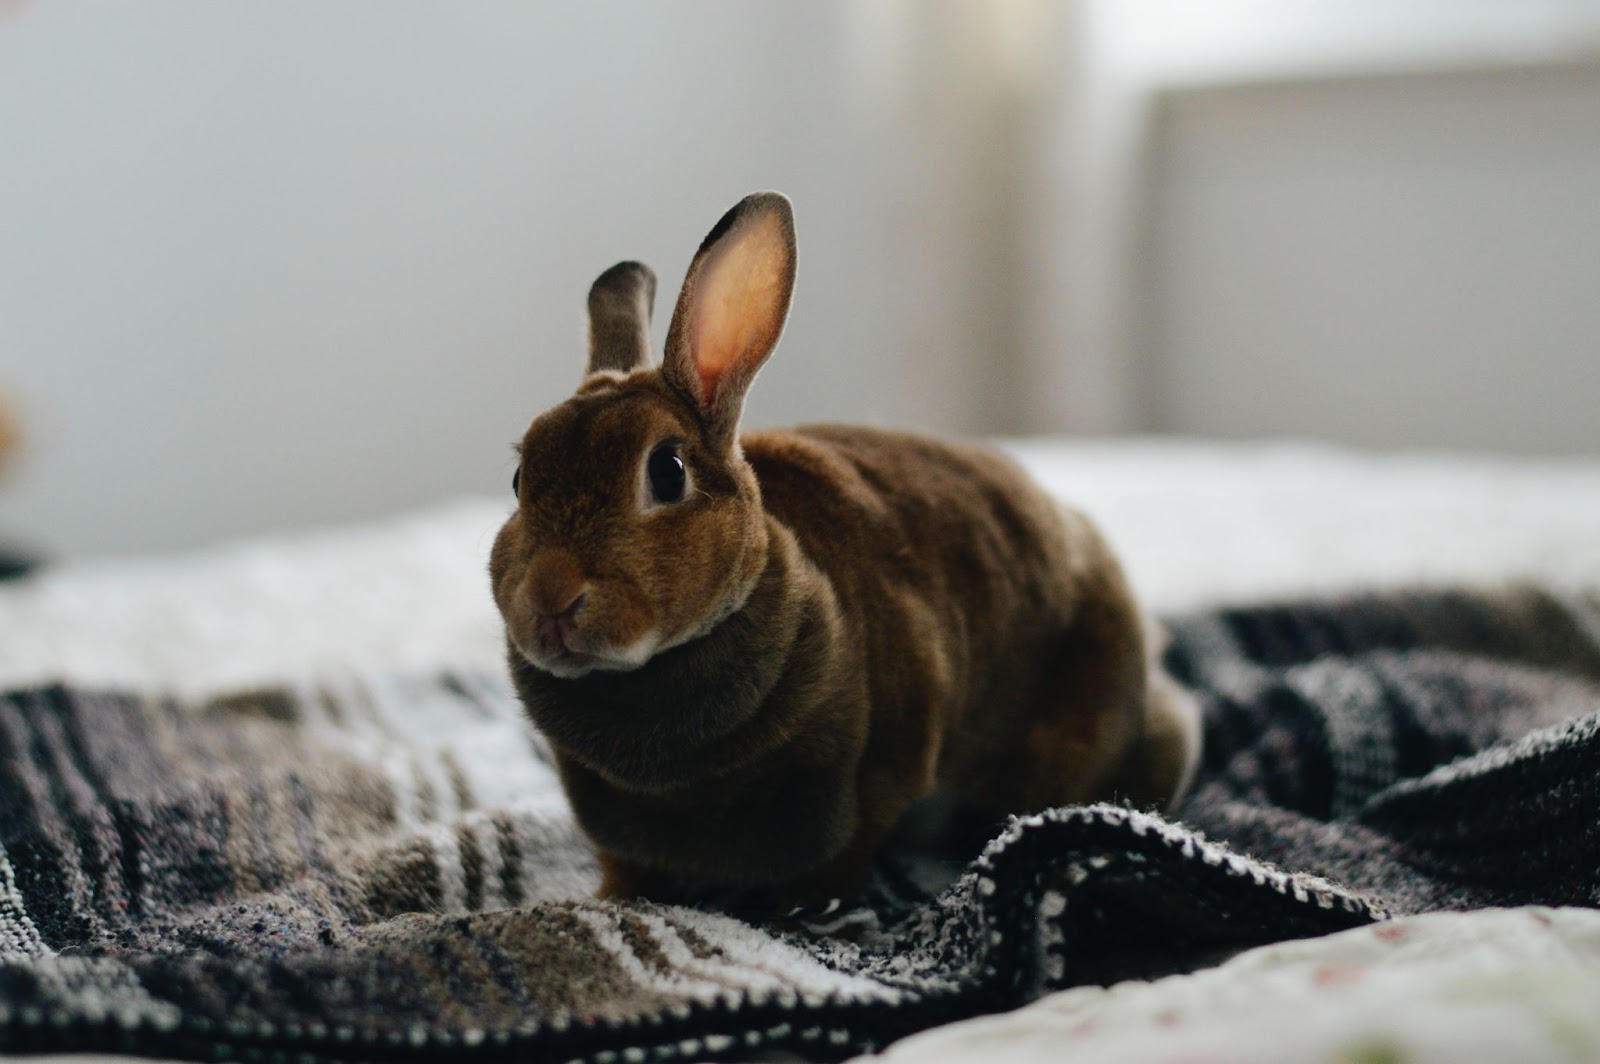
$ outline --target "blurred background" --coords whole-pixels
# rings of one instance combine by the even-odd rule
[[[718,216],[748,190],[780,188],[796,203],[801,268],[789,331],[747,406],[747,426],[844,419],[964,435],[1300,437],[1368,447],[1600,454],[1600,0],[925,0],[441,2],[278,0],[268,3],[0,0],[0,451],[17,436],[0,485],[0,540],[53,556],[166,551],[241,535],[373,518],[472,493],[509,493],[513,444],[532,415],[568,395],[582,373],[584,295],[593,276],[620,258],[642,258],[659,273],[657,344],[691,251]]]

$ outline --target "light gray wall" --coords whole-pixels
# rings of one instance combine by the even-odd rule
[[[1600,0],[1218,0],[1175,6],[1166,0],[705,0],[140,2],[0,0],[0,399],[21,409],[28,451],[0,487],[0,545],[25,542],[53,554],[128,553],[392,514],[465,493],[506,492],[513,442],[532,414],[568,394],[582,361],[582,297],[592,276],[621,257],[644,258],[661,274],[663,316],[691,252],[715,217],[748,190],[776,186],[796,200],[801,275],[788,335],[751,396],[749,425],[842,418],[956,433],[1170,429],[1216,434],[1296,432],[1362,441],[1595,449],[1582,427],[1594,362],[1571,354],[1593,331],[1595,301],[1582,288],[1595,239],[1594,88],[1536,76],[1600,42]],[[1529,98],[1517,76],[1413,97],[1410,81],[1361,88],[1377,72],[1522,62],[1542,88]],[[1510,387],[1502,369],[1511,349],[1536,367]],[[1301,87],[1308,72],[1344,74],[1350,84]],[[1149,99],[1177,100],[1147,129]],[[1463,375],[1464,353],[1502,358]],[[1457,244],[1471,234],[1496,254],[1465,254]],[[1261,91],[1209,90],[1244,79]]]
[[[1144,374],[1147,425],[1164,430],[1230,437],[1305,435],[1383,447],[1426,446],[1543,453],[1600,451],[1600,65],[1581,63],[1175,91],[1165,95],[1153,126]]]
[[[1370,246],[1418,241],[1399,256],[1418,271],[1449,273],[1455,253],[1436,231],[1457,212],[1471,231],[1477,194],[1489,225],[1518,226],[1504,205],[1554,193],[1554,201],[1501,252],[1499,287],[1475,314],[1495,337],[1515,330],[1546,295],[1525,289],[1568,262],[1593,208],[1579,204],[1573,233],[1539,234],[1546,221],[1561,227],[1571,187],[1591,180],[1592,118],[1557,113],[1593,90],[1542,76],[1600,61],[1600,0],[1078,0],[1068,78],[1053,97],[1057,111],[1037,150],[1049,172],[1039,188],[1062,190],[1031,205],[1035,220],[1024,249],[1037,290],[1024,302],[1028,386],[1023,421],[1032,430],[1114,432],[1172,430],[1229,435],[1292,431],[1366,443],[1445,439],[1438,433],[1408,436],[1367,432],[1357,421],[1315,409],[1292,428],[1271,416],[1278,394],[1267,392],[1294,353],[1322,350],[1295,335],[1228,334],[1254,312],[1246,270],[1263,265],[1277,294],[1334,305],[1362,294],[1386,268],[1354,254],[1329,258],[1319,270],[1280,269],[1333,233],[1346,233]],[[1440,282],[1424,280],[1422,304],[1369,302],[1366,327],[1423,364],[1460,329],[1460,320],[1422,310]],[[1429,403],[1449,365],[1374,381],[1358,373],[1365,352],[1342,352],[1343,388],[1323,392],[1329,402],[1389,404]],[[1378,221],[1372,197],[1343,195],[1347,184],[1386,183],[1397,177],[1399,199],[1435,178],[1473,186],[1393,227]],[[1501,444],[1506,422],[1547,412],[1511,403],[1484,421],[1482,435],[1459,422],[1450,438],[1484,450]],[[1564,309],[1537,330],[1574,338],[1589,319]],[[1332,341],[1315,319],[1280,320]],[[1528,130],[1505,129],[1511,111],[1526,113]],[[1318,396],[1294,384],[1295,401],[1315,405]],[[1462,133],[1482,106],[1486,128]],[[1428,172],[1394,174],[1410,157]],[[1387,138],[1401,141],[1399,157],[1385,158]],[[1203,398],[1207,388],[1248,411]],[[1450,141],[1449,160],[1426,146]],[[1187,379],[1164,379],[1165,367]]]
[[[0,542],[22,539],[54,554],[177,548],[240,533],[366,518],[465,493],[508,491],[511,445],[532,415],[568,394],[582,369],[582,297],[597,272],[621,258],[643,258],[661,274],[656,344],[689,256],[717,217],[748,190],[779,187],[797,203],[801,268],[789,333],[752,395],[747,424],[850,418],[958,431],[987,428],[966,384],[965,337],[940,322],[973,320],[949,246],[963,234],[960,208],[942,207],[937,140],[873,102],[890,91],[918,100],[945,93],[943,67],[912,59],[887,74],[871,70],[872,35],[904,36],[906,26],[869,20],[844,0],[800,4],[572,2],[154,3],[29,4],[0,12],[0,390],[24,415],[29,452],[0,492]],[[957,27],[933,19],[919,48],[952,48]]]

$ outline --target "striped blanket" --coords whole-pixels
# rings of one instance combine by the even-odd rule
[[[372,677],[199,700],[55,687],[0,695],[0,1052],[102,1050],[183,1058],[276,1060],[495,1059],[633,1062],[773,1056],[840,1059],[940,1022],[1015,1006],[1057,987],[1195,969],[1258,943],[1322,934],[1408,912],[1529,903],[1600,905],[1600,597],[1527,589],[1494,593],[1428,591],[1215,612],[1173,619],[1169,667],[1203,699],[1206,759],[1194,794],[1172,819],[1105,804],[1022,817],[961,863],[905,852],[884,855],[866,905],[826,916],[828,934],[755,925],[708,907],[593,902],[597,872],[565,805],[546,750],[525,725],[506,681],[494,676]]]

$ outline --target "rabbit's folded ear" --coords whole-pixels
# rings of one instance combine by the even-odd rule
[[[777,192],[752,193],[724,215],[703,242],[689,268],[668,333],[662,373],[671,384],[695,403],[716,432],[731,434],[736,429],[745,392],[778,341],[786,319],[794,285],[796,254],[792,211],[788,200]]]
[[[649,329],[656,284],[656,277],[649,268],[638,262],[626,261],[617,264],[604,272],[592,285],[588,295],[589,339],[589,357],[586,374],[608,370],[628,372],[648,364],[650,350]]]

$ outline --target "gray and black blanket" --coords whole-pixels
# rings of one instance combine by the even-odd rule
[[[0,695],[0,1052],[102,1050],[197,1060],[587,1060],[601,1064],[773,1056],[841,1059],[937,1023],[1015,1006],[1060,986],[1194,969],[1256,944],[1329,932],[1404,913],[1523,903],[1600,905],[1600,596],[1527,589],[1490,593],[1428,591],[1212,612],[1173,619],[1169,666],[1205,703],[1206,756],[1194,795],[1170,819],[1107,804],[1019,818],[942,881],[930,861],[885,854],[867,906],[829,915],[831,935],[766,927],[711,908],[589,901],[597,876],[539,741],[524,724],[507,684],[496,677],[367,678],[199,701],[58,687]]]

